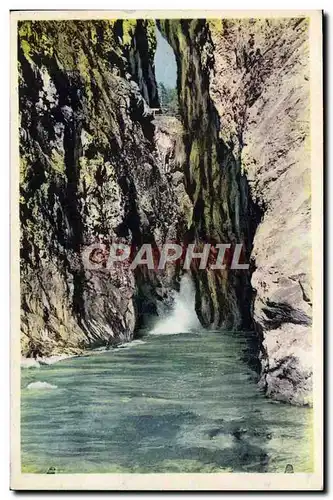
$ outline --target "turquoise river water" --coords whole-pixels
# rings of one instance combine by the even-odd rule
[[[52,468],[58,473],[161,472],[284,472],[287,464],[291,464],[295,472],[312,472],[311,433],[312,410],[271,401],[264,396],[257,386],[257,376],[248,363],[250,352],[246,334],[200,331],[173,335],[145,335],[142,339],[124,347],[83,357],[71,358],[49,366],[22,370],[21,417],[22,471],[43,473]],[[35,382],[45,382],[53,387],[32,389],[27,386]]]

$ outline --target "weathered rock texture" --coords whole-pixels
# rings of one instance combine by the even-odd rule
[[[176,239],[178,206],[154,144],[154,130],[150,108],[158,103],[152,62],[155,46],[155,24],[151,21],[26,21],[19,24],[18,48],[20,117],[20,181],[22,338],[22,354],[28,356],[46,356],[51,354],[76,352],[81,348],[131,339],[136,326],[140,325],[146,313],[156,313],[157,303],[169,293],[165,288],[165,279],[154,272],[133,272],[123,265],[91,271],[86,269],[82,261],[82,251],[93,242],[100,246],[92,257],[94,262],[106,261],[110,242],[117,240],[130,244],[135,248],[146,242],[159,245],[166,239]]]
[[[254,207],[248,194],[247,180],[241,169],[240,159],[220,136],[220,120],[210,94],[210,75],[214,68],[214,47],[212,43],[208,24],[203,20],[166,20],[158,22],[160,27],[174,49],[178,67],[178,82],[179,104],[184,130],[183,139],[185,156],[182,160],[185,177],[185,186],[193,207],[188,219],[187,242],[194,242],[199,246],[204,243],[244,244],[244,258],[248,263],[255,224],[249,224]],[[228,329],[247,328],[251,327],[250,306],[251,296],[250,277],[248,272],[227,269],[222,271],[202,270],[192,267],[192,272],[196,285],[196,311],[203,325]]]
[[[195,273],[198,293],[197,310],[204,323],[225,326],[250,326],[248,310],[254,320],[261,347],[261,384],[269,396],[298,404],[310,403],[312,370],[311,353],[311,270],[309,104],[308,25],[306,19],[245,19],[239,20],[202,20],[162,21],[161,26],[175,51],[179,70],[179,95],[184,127],[184,142],[187,153],[187,190],[194,204],[192,218],[193,238],[217,238],[220,242],[243,241],[246,257],[251,256],[253,266],[248,275],[232,275],[231,271],[222,278],[206,276]],[[250,278],[255,299],[251,309],[246,291]]]
[[[215,48],[215,77],[212,81],[212,94],[222,121],[221,132],[226,141],[232,141],[239,151],[242,166],[250,185],[251,195],[261,208],[264,215],[254,237],[252,256],[255,260],[256,269],[252,277],[252,285],[256,292],[254,304],[254,319],[263,341],[262,364],[262,382],[267,394],[275,398],[298,403],[310,402],[312,366],[311,353],[311,212],[310,189],[311,185],[309,119],[309,71],[308,22],[305,18],[284,20],[224,21],[220,31],[213,25],[212,38]]]

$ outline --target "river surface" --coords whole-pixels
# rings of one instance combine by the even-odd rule
[[[271,401],[263,396],[257,385],[257,375],[249,366],[249,351],[245,333],[205,332],[170,335],[148,335],[128,346],[84,357],[71,358],[49,366],[22,370],[22,400],[21,411],[22,471],[43,473],[54,467],[58,473],[159,472],[284,472],[286,465],[291,464],[296,472],[312,472],[311,432],[312,410]],[[46,382],[54,388],[27,389],[32,382]]]

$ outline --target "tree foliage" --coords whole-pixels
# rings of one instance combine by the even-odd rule
[[[169,87],[160,82],[158,85],[158,90],[160,106],[163,114],[175,116],[179,117],[179,109],[177,89]]]

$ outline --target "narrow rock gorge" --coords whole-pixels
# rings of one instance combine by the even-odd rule
[[[206,20],[30,21],[19,22],[20,175],[22,354],[29,357],[81,352],[85,349],[131,340],[137,330],[172,302],[173,291],[179,289],[180,268],[164,273],[138,268],[134,273],[125,265],[91,271],[84,268],[81,257],[85,247],[96,243],[95,259],[106,260],[110,242],[120,241],[138,249],[145,242],[156,246],[172,241],[201,244],[243,243],[242,261],[251,263],[249,269],[214,271],[192,266],[191,271],[196,290],[195,308],[201,324],[208,329],[257,331],[260,385],[269,397],[297,404],[310,404],[312,367],[311,356],[311,284],[308,29],[307,19],[292,19]],[[153,62],[156,45],[156,24],[173,48],[178,68],[177,86],[181,119],[153,115],[152,108],[160,107]]]

